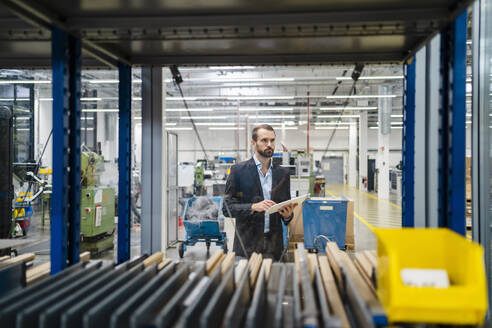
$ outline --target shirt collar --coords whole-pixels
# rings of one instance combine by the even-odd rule
[[[258,159],[256,156],[256,154],[253,154],[253,158],[257,167],[259,168],[257,169],[261,169],[262,165],[262,164]],[[271,157],[270,161],[270,165],[268,170],[271,170],[273,165],[273,160]]]

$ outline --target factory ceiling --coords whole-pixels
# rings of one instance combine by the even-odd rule
[[[97,67],[115,65],[118,61],[136,65],[167,65],[171,64],[188,65],[231,64],[229,65],[352,63],[356,62],[379,63],[400,63],[428,40],[434,34],[453,20],[453,18],[472,1],[443,0],[425,1],[382,0],[372,1],[360,0],[338,1],[315,0],[269,1],[222,0],[204,1],[157,0],[151,1],[100,1],[94,0],[70,1],[39,0],[35,1],[19,0],[2,0],[0,8],[0,67],[46,67],[50,66],[51,36],[50,26],[55,26],[82,38],[84,50],[84,67]]]

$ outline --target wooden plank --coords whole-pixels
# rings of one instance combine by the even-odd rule
[[[51,267],[50,262],[46,262],[41,264],[27,270],[26,273],[26,285],[30,285],[45,278],[49,277],[50,273],[50,269]]]
[[[339,318],[341,322],[342,328],[349,328],[351,327],[344,308],[343,303],[336,284],[335,279],[332,273],[328,260],[327,256],[318,256],[318,260],[321,276],[323,283],[324,289],[330,308],[333,312],[332,314]]]
[[[307,253],[307,258],[309,270],[310,274],[311,282],[313,282],[314,278],[315,267],[318,265],[317,258],[316,254],[312,253]]]
[[[148,267],[153,264],[155,263],[160,264],[158,263],[162,262],[163,257],[163,253],[161,252],[156,252],[147,258],[143,261],[144,267]]]
[[[265,278],[267,282],[268,280],[272,264],[272,259],[268,258],[263,260],[262,267],[264,267],[265,273]]]
[[[80,261],[83,262],[89,262],[90,260],[90,252],[86,251],[88,252],[84,252],[80,254]]]
[[[326,253],[328,261],[331,267],[336,278],[336,280],[340,289],[343,289],[343,282],[342,280],[340,267],[342,264],[338,254],[340,251],[336,243],[332,242],[328,242],[326,246]]]
[[[354,263],[355,266],[359,272],[361,276],[367,285],[371,290],[376,297],[376,291],[372,282],[371,278],[366,273],[360,262],[357,260],[355,260]]]
[[[222,262],[221,271],[223,276],[224,275],[225,275],[229,269],[230,267],[234,265],[235,258],[235,254],[236,253],[232,252],[227,253],[227,254]]]
[[[236,285],[239,284],[240,281],[242,277],[246,270],[248,264],[248,260],[244,259],[243,259],[239,261],[235,269],[235,275],[234,273]]]
[[[207,260],[206,265],[206,270],[208,276],[212,271],[212,269],[215,267],[217,260],[218,262],[224,253],[222,249],[218,249],[220,250],[216,250],[214,254]]]
[[[4,261],[0,262],[0,268],[6,267],[10,265],[15,264],[22,262],[26,263],[27,262],[34,260],[35,256],[35,254],[33,253],[26,253]]]
[[[362,270],[363,271],[361,273],[365,274],[369,279],[371,278],[373,269],[373,266],[368,259],[364,254],[365,253],[356,253],[355,256],[355,260],[354,262],[359,264]]]
[[[254,287],[261,267],[262,261],[262,256],[263,255],[254,253],[256,255],[252,264],[250,259],[250,284],[252,288]]]
[[[357,290],[362,298],[369,307],[369,308],[376,307],[380,308],[381,306],[375,294],[366,283],[360,274],[352,261],[349,257],[345,252],[339,252],[340,256],[342,260],[343,266],[346,272],[352,279]]]
[[[221,267],[221,263],[222,263],[226,256],[225,254],[222,254],[219,259],[215,262],[214,266],[210,269],[210,272],[207,272],[207,275],[211,275],[215,270]]]
[[[165,258],[160,264],[159,262],[158,269],[159,271],[163,269],[172,262],[172,260],[168,258]]]
[[[0,262],[7,260],[11,258],[10,256],[4,256],[0,257]]]

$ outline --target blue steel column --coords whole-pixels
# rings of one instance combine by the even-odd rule
[[[414,214],[414,192],[415,180],[414,176],[415,162],[415,96],[416,62],[415,56],[409,65],[407,62],[404,66],[405,79],[404,82],[403,126],[402,155],[403,163],[402,186],[402,227],[415,227]]]
[[[439,157],[439,226],[447,227],[464,236],[466,231],[465,206],[465,186],[466,152],[465,148],[466,136],[466,51],[467,14],[465,10],[446,30],[441,33],[441,66],[440,113],[441,119]]]
[[[453,92],[452,97],[452,114],[450,120],[452,132],[452,137],[450,141],[450,181],[448,186],[450,187],[450,203],[451,213],[448,218],[447,226],[456,232],[465,235],[466,231],[466,193],[465,189],[466,183],[466,47],[467,25],[467,11],[465,10],[456,20],[454,24],[453,64],[452,83]]]
[[[119,64],[119,156],[118,163],[119,175],[118,198],[118,249],[117,254],[118,264],[127,261],[130,257],[130,229],[131,207],[131,93],[131,67],[124,64]]]
[[[53,178],[51,220],[51,275],[63,270],[69,264],[73,264],[79,261],[80,221],[80,63],[81,59],[80,40],[75,39],[63,31],[57,28],[52,28],[52,84],[53,106]]]

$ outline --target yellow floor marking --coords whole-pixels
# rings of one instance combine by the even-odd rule
[[[466,234],[467,239],[472,240],[473,239],[471,234],[467,233]]]
[[[354,211],[354,214],[356,218],[364,224],[372,231],[374,230],[374,229],[371,224],[366,221],[365,219],[360,216]]]
[[[334,194],[328,190],[327,189],[325,190],[330,196],[335,197],[336,197],[335,194]]]
[[[394,203],[387,200],[381,199],[378,197],[374,195],[356,188],[351,186],[348,187],[352,188],[358,192],[364,194],[369,197],[374,199],[380,201],[390,204],[392,206],[401,210],[402,209],[400,205],[394,204]]]

